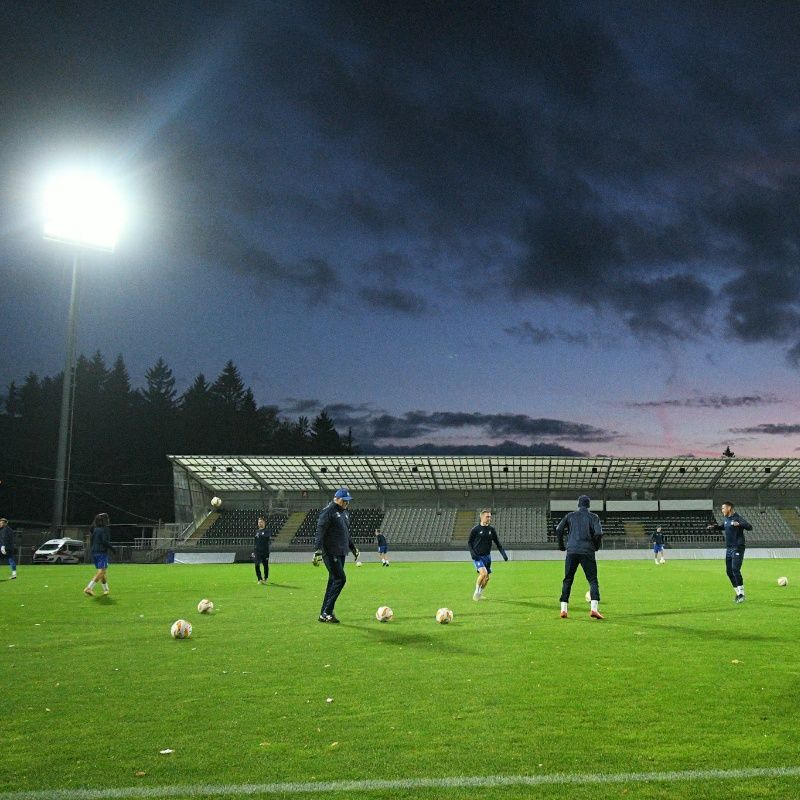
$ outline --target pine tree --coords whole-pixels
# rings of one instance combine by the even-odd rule
[[[214,399],[227,409],[238,411],[243,408],[246,395],[245,387],[239,372],[233,361],[229,360],[212,386],[210,392]]]
[[[172,371],[167,365],[164,359],[160,357],[154,366],[146,371],[145,376],[147,388],[142,391],[142,396],[148,404],[160,410],[174,410],[176,406],[176,398],[175,381]]]
[[[339,435],[335,428],[332,420],[324,409],[315,419],[311,427],[311,436],[316,453],[322,455],[329,455],[341,452],[342,446]]]

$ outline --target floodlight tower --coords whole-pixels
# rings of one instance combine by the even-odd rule
[[[44,198],[44,238],[62,243],[72,251],[72,277],[67,332],[66,359],[63,382],[52,521],[52,534],[56,536],[65,523],[70,461],[74,386],[77,312],[77,286],[80,257],[85,250],[96,250],[112,253],[116,245],[124,218],[122,202],[112,184],[95,174],[73,170],[58,175],[46,186]]]

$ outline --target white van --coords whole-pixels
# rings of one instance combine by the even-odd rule
[[[83,542],[68,538],[61,538],[47,541],[36,550],[33,557],[33,563],[66,564],[72,564],[83,563],[85,558],[85,550]]]

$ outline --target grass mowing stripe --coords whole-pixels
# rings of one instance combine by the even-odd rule
[[[240,795],[305,794],[340,792],[362,792],[435,788],[488,788],[500,786],[577,785],[709,781],[739,779],[800,777],[800,767],[781,767],[777,768],[750,768],[727,770],[701,770],[604,774],[556,774],[536,776],[472,776],[436,778],[416,778],[389,780],[363,780],[293,783],[205,785],[146,787],[126,787],[106,789],[45,790],[0,793],[1,800],[126,800],[130,798],[191,797],[220,797]]]

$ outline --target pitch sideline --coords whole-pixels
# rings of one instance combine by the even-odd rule
[[[636,783],[679,782],[763,778],[800,777],[800,767],[777,767],[724,770],[700,770],[603,774],[555,774],[535,776],[475,776],[381,780],[346,780],[323,782],[294,782],[259,784],[232,784],[143,787],[139,786],[103,789],[60,789],[0,792],[0,800],[133,800],[140,798],[188,797],[193,798],[251,795],[306,794],[341,792],[358,792],[450,788],[487,788],[503,786],[587,785]]]

